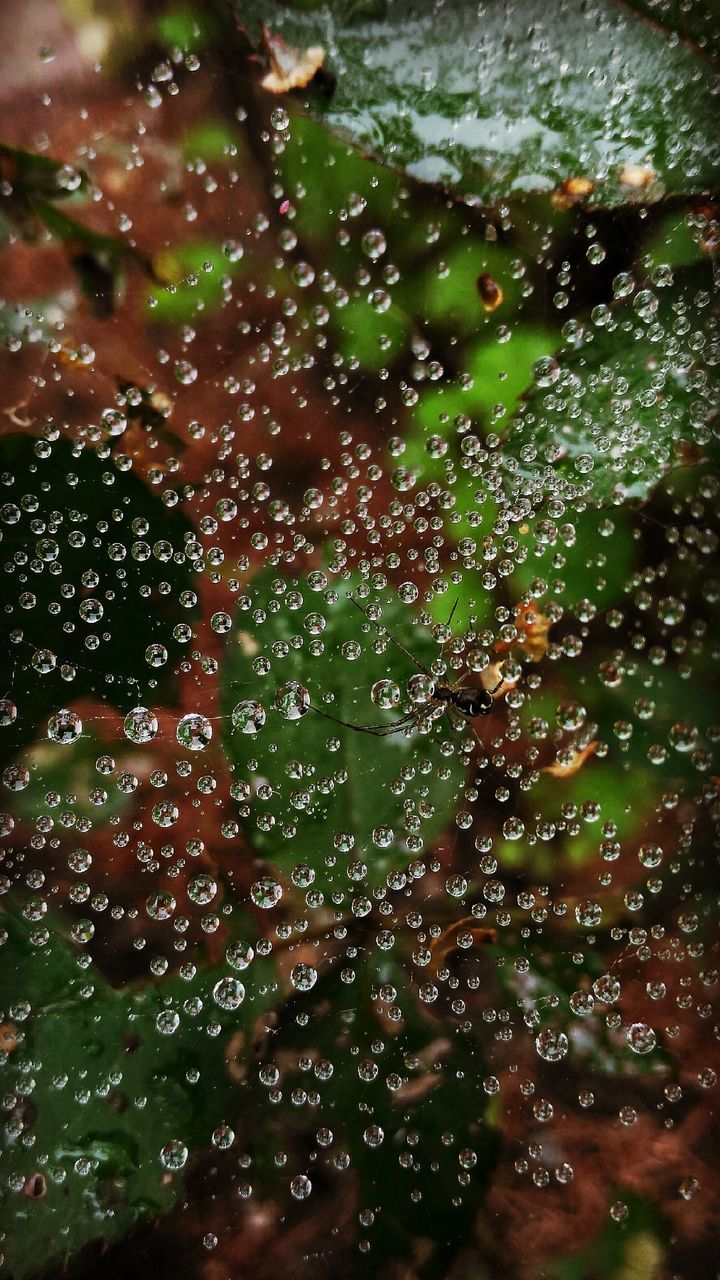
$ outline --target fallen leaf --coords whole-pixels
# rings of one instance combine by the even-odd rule
[[[419,1101],[435,1090],[442,1081],[442,1076],[426,1074],[416,1078],[405,1080],[399,1088],[391,1096],[392,1104],[405,1106]]]
[[[25,428],[32,425],[33,419],[28,417],[21,417],[17,415],[17,410],[25,408],[29,402],[26,400],[3,410],[3,412],[10,420],[13,425]]]

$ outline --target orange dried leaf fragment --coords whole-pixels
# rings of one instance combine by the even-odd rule
[[[552,207],[562,212],[588,199],[594,190],[595,184],[593,180],[587,177],[576,177],[567,179],[551,196]]]
[[[303,50],[286,43],[282,37],[274,35],[263,24],[262,31],[262,43],[269,69],[261,81],[262,87],[272,93],[279,94],[306,87],[323,65],[326,53],[322,46],[313,46]]]
[[[535,602],[522,603],[516,607],[514,625],[517,633],[515,639],[508,641],[499,641],[495,647],[500,652],[519,647],[531,661],[538,662],[543,658],[547,650],[549,633],[551,623],[539,610]]]
[[[501,662],[491,663],[483,669],[480,677],[482,686],[487,692],[492,692],[493,698],[499,698],[517,683],[519,677],[508,678],[504,675]]]
[[[477,277],[476,283],[478,292],[485,312],[492,313],[504,302],[504,292],[500,284],[488,273],[483,273]]]
[[[540,771],[556,778],[569,778],[579,771],[583,766],[596,752],[599,744],[598,740],[592,740],[581,749],[571,748],[558,752],[555,762],[551,765],[545,767]]]
[[[18,1045],[17,1036],[17,1029],[13,1023],[3,1023],[0,1027],[0,1049],[8,1055],[16,1051]]]

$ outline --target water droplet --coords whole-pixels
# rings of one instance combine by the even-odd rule
[[[234,707],[231,716],[233,729],[247,735],[256,735],[266,721],[266,712],[261,704],[253,700],[243,700]]]
[[[314,986],[318,978],[317,970],[311,965],[305,963],[301,963],[294,966],[291,972],[291,982],[294,988],[299,991],[310,991]]]
[[[193,878],[189,883],[187,889],[187,894],[191,901],[198,905],[206,905],[214,899],[218,891],[218,885],[215,879],[211,875],[204,873]]]
[[[312,1181],[305,1175],[299,1175],[292,1179],[290,1186],[291,1194],[295,1200],[301,1201],[308,1198],[312,1191]]]
[[[532,369],[533,378],[537,386],[544,388],[552,386],[558,380],[560,373],[560,368],[556,360],[551,356],[547,355],[542,357],[533,364]]]
[[[556,1063],[566,1056],[569,1046],[568,1038],[563,1032],[550,1028],[546,1028],[537,1035],[535,1041],[537,1052],[546,1062]]]
[[[124,721],[124,732],[128,739],[137,744],[147,743],[155,737],[158,731],[158,721],[154,713],[139,705],[127,714]]]
[[[387,247],[385,236],[381,230],[374,228],[367,231],[363,236],[361,242],[361,246],[364,253],[372,260],[376,260],[382,256],[386,251]]]
[[[642,1055],[650,1053],[656,1046],[657,1039],[654,1030],[646,1024],[641,1022],[637,1022],[632,1024],[626,1031],[627,1042],[630,1048],[637,1054]]]
[[[83,729],[83,724],[78,714],[64,707],[49,718],[47,736],[53,741],[65,745],[74,743],[81,736]]]
[[[281,884],[268,875],[259,879],[251,887],[251,897],[254,904],[260,908],[268,910],[277,906],[283,896]]]
[[[181,718],[176,729],[176,738],[178,743],[187,750],[198,751],[205,749],[211,741],[213,732],[211,723],[206,717],[199,713],[189,713]]]
[[[374,704],[380,708],[386,710],[390,710],[397,706],[400,702],[401,692],[399,686],[392,680],[385,678],[374,683],[371,689],[371,698]]]
[[[178,1171],[185,1166],[189,1153],[187,1148],[180,1140],[171,1140],[164,1145],[160,1153],[160,1160],[163,1166],[169,1170],[174,1171]]]
[[[226,1011],[232,1011],[238,1008],[245,998],[245,989],[243,985],[238,979],[228,976],[218,981],[213,988],[213,999],[218,1006]]]
[[[310,710],[310,696],[308,690],[297,681],[289,681],[279,687],[276,692],[273,701],[273,706],[286,720],[293,721],[298,720]]]

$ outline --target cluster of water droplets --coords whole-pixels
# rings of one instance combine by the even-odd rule
[[[614,224],[579,213],[572,227],[544,229],[534,212],[451,210],[437,224],[426,201],[420,248],[409,249],[411,189],[349,191],[333,217],[330,266],[295,232],[308,191],[300,177],[308,158],[288,110],[276,106],[261,139],[270,180],[267,208],[222,243],[220,305],[233,320],[220,345],[227,365],[239,331],[246,359],[240,372],[200,371],[202,312],[158,335],[149,388],[122,385],[87,421],[46,420],[2,473],[10,691],[0,702],[0,729],[13,743],[3,758],[3,892],[11,903],[3,941],[25,959],[3,1017],[3,1065],[18,1071],[7,1105],[10,1156],[2,1187],[28,1197],[37,1177],[94,1185],[103,1221],[114,1214],[100,1140],[34,1137],[32,1109],[77,1068],[45,1067],[41,1023],[50,1001],[34,993],[33,966],[69,966],[69,1000],[99,1011],[100,1038],[118,1050],[102,1078],[83,1065],[65,1098],[73,1136],[77,1108],[120,1097],[170,1188],[204,1152],[233,1154],[232,1180],[245,1200],[252,1195],[253,1144],[273,1143],[271,1166],[293,1202],[307,1202],[326,1173],[355,1180],[365,1252],[389,1170],[403,1172],[402,1206],[478,1206],[498,1130],[524,1149],[514,1168],[538,1189],[570,1187],[575,1173],[558,1114],[590,1115],[600,1097],[628,1129],[660,1104],[669,1118],[688,1086],[675,1049],[692,1018],[705,1023],[716,975],[704,952],[709,905],[698,846],[717,811],[715,751],[720,734],[702,690],[717,654],[709,629],[720,588],[711,571],[717,543],[710,403],[718,337],[702,263],[682,275],[649,251],[630,267]],[[127,1055],[179,1045],[163,1067],[186,1101],[173,1113],[151,1068],[120,1065],[115,991],[128,998]],[[88,342],[71,351],[59,325],[43,345],[47,381],[101,372]],[[433,293],[413,295],[412,272],[428,270],[433,291],[451,277],[462,301],[437,314]],[[184,411],[201,378],[213,379],[217,400],[204,423]],[[245,322],[258,297],[247,260],[268,283],[266,314]],[[486,255],[490,269],[470,282],[478,313],[469,325],[466,270]],[[145,91],[148,108],[160,110],[170,64]],[[708,240],[704,214],[683,222],[692,244]],[[715,1087],[713,1067],[698,1060],[691,1088]],[[253,1138],[245,1097],[267,1121]],[[200,1130],[187,1119],[203,1091]],[[117,1196],[140,1197],[121,1173]],[[340,151],[325,166],[361,164]],[[564,319],[578,281],[578,316]],[[199,293],[200,272],[180,282]]]

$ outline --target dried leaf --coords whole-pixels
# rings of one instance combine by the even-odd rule
[[[269,69],[261,82],[263,88],[275,94],[281,94],[307,86],[324,63],[325,51],[322,46],[313,46],[304,50],[286,43],[282,37],[274,35],[263,24],[262,31],[262,40],[263,48],[269,64]]]
[[[592,179],[585,177],[569,178],[557,190],[552,193],[551,200],[552,206],[559,211],[565,210],[576,204],[584,202],[593,192],[595,184]]]
[[[405,1080],[401,1086],[391,1096],[391,1100],[394,1105],[400,1105],[404,1106],[416,1103],[430,1094],[441,1083],[442,1077],[438,1075],[431,1075],[429,1073],[412,1079]]]
[[[481,683],[484,689],[489,692],[492,691],[493,698],[501,698],[506,691],[517,683],[517,679],[509,679],[505,677],[502,668],[502,663],[498,662],[489,664],[483,671],[481,675]]]
[[[0,1027],[0,1049],[7,1054],[13,1053],[16,1049],[18,1045],[17,1036],[17,1029],[13,1023],[3,1023]]]
[[[517,647],[521,648],[526,657],[535,662],[541,661],[547,651],[549,631],[551,624],[547,618],[540,612],[535,602],[518,604],[515,614],[516,639],[509,641],[499,641],[495,650],[502,652]]]

